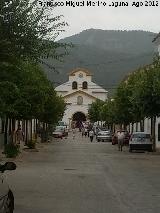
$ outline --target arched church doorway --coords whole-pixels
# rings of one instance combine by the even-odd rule
[[[74,124],[76,128],[78,128],[82,127],[82,122],[85,122],[86,120],[86,115],[82,112],[75,112],[77,113],[73,114],[72,121]]]

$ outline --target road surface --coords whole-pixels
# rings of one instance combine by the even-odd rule
[[[117,146],[114,146],[107,142],[96,143],[95,138],[92,144],[88,138],[82,138],[80,133],[76,133],[75,139],[72,139],[72,132],[68,139],[58,140],[54,139],[50,144],[45,144],[39,145],[39,152],[24,152],[22,157],[16,160],[18,166],[17,171],[7,172],[7,179],[15,195],[15,213],[160,213],[160,155],[154,155],[150,153],[129,153],[126,146],[123,152],[119,152]]]

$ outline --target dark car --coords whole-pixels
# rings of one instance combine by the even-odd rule
[[[130,134],[129,133],[127,130],[122,130],[123,133],[124,131],[125,136],[124,141],[124,145],[129,145]],[[112,145],[118,144],[118,141],[117,134],[119,131],[120,130],[116,131],[116,132],[112,137]]]
[[[7,183],[5,182],[3,177],[2,174],[3,172],[4,174],[5,170],[15,170],[16,168],[16,167],[15,163],[11,162],[8,162],[3,165],[0,164],[0,174],[1,172],[0,177],[0,213],[13,213],[14,209],[14,197],[12,192],[9,188]]]

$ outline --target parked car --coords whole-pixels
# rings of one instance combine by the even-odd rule
[[[57,138],[61,138],[62,139],[64,137],[68,136],[68,128],[67,130],[66,126],[56,126],[55,131],[52,133],[53,137]]]
[[[63,136],[63,132],[58,129],[55,129],[55,130],[52,134],[54,138],[61,138],[62,140]]]
[[[128,145],[129,143],[130,135],[128,131],[126,130],[122,130],[123,133],[124,131],[125,136],[124,141],[124,145]],[[119,131],[118,129],[115,133],[114,135],[113,133],[112,140],[112,145],[118,144],[118,141],[117,134]]]
[[[106,141],[111,142],[112,140],[112,133],[109,131],[99,131],[96,137],[97,141],[98,142],[102,141],[102,142]]]
[[[100,130],[103,131],[111,131],[105,127],[100,127]]]
[[[132,150],[142,150],[153,151],[153,146],[152,148],[153,144],[151,139],[151,135],[149,133],[141,132],[134,132],[134,134],[133,132],[129,141],[129,151],[132,152]]]
[[[0,213],[13,213],[14,209],[14,196],[11,190],[8,186],[8,184],[4,181],[4,177],[2,176],[2,172],[3,173],[7,170],[15,170],[16,168],[16,164],[12,162],[8,162],[3,165],[0,165],[0,173],[1,171],[0,178]]]

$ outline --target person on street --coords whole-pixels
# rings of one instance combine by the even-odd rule
[[[91,129],[88,127],[87,130],[87,134],[89,138],[89,133]]]
[[[88,130],[89,129],[85,128],[84,132],[85,138],[87,136]]]
[[[19,125],[17,130],[16,133],[17,143],[20,147],[20,149],[22,149],[24,145],[23,143],[24,135],[20,125]]]
[[[120,131],[117,132],[118,146],[118,150],[121,151],[122,151],[123,144],[124,142],[124,137],[125,139],[124,131],[123,133],[121,128]]]
[[[85,128],[82,128],[82,138],[85,134]]]
[[[91,129],[89,132],[90,141],[92,142],[93,140],[94,135],[94,131]]]
[[[74,127],[72,130],[73,135],[73,139],[75,139],[75,135],[76,131]]]

